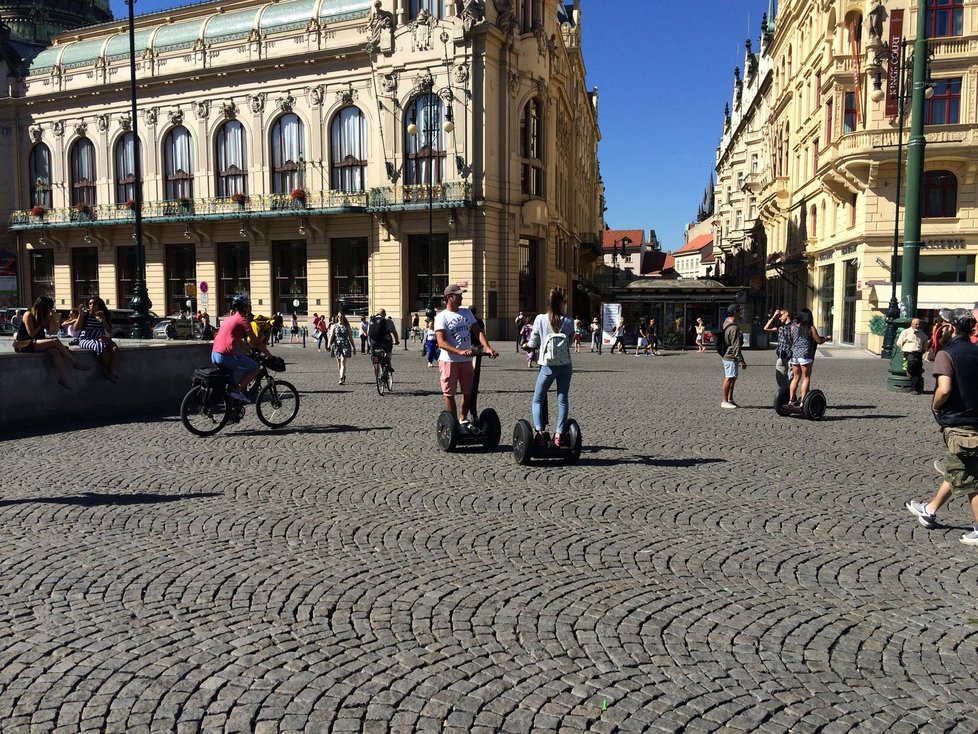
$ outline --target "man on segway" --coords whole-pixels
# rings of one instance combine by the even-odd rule
[[[393,368],[390,362],[393,346],[399,343],[397,330],[392,320],[387,317],[385,309],[381,309],[371,320],[367,330],[367,336],[372,358],[375,381],[378,375],[380,360],[385,360],[388,364],[389,369],[393,372]]]
[[[464,290],[461,283],[453,283],[444,290],[446,308],[436,315],[434,326],[439,350],[439,370],[445,410],[455,414],[459,421],[459,433],[464,435],[473,432],[468,416],[469,400],[472,393],[474,370],[472,361],[473,353],[473,338],[477,338],[485,354],[494,359],[499,355],[492,347],[471,311],[461,306]],[[457,389],[462,393],[460,411],[456,406],[455,394]]]

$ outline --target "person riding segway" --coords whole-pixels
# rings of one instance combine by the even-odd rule
[[[526,465],[533,458],[556,458],[568,463],[575,463],[581,454],[582,438],[580,428],[576,421],[568,417],[569,407],[569,392],[572,375],[570,348],[574,332],[573,320],[563,314],[566,301],[563,292],[553,289],[549,294],[547,312],[536,317],[529,341],[530,347],[540,347],[540,368],[532,401],[533,429],[524,418],[517,421],[513,436],[513,454],[518,463]],[[558,414],[552,437],[547,431],[549,420],[547,405],[547,392],[555,381],[557,385]]]
[[[831,340],[830,336],[820,336],[814,325],[812,312],[808,309],[802,309],[795,318],[790,330],[791,357],[789,361],[793,374],[790,384],[780,388],[776,396],[774,406],[778,415],[800,415],[810,420],[821,420],[826,412],[827,402],[823,392],[817,389],[809,389],[811,375],[817,346]]]
[[[445,408],[437,420],[437,435],[439,446],[445,451],[452,451],[459,445],[479,445],[490,450],[497,447],[500,439],[501,428],[498,416],[491,407],[479,413],[477,409],[478,387],[482,356],[487,355],[494,360],[498,356],[469,309],[461,307],[465,283],[452,283],[444,291],[447,307],[436,315],[434,327],[440,352],[438,360],[441,385]],[[460,405],[456,405],[455,395],[457,390],[461,393]],[[477,340],[481,348],[473,346],[473,339]],[[473,355],[477,358],[474,368],[472,361]]]

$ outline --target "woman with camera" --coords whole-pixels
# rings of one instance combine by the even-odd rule
[[[48,297],[39,297],[24,315],[13,341],[13,349],[18,353],[44,352],[49,355],[59,376],[57,381],[60,386],[70,390],[65,373],[65,361],[70,362],[75,369],[87,371],[88,367],[77,362],[69,350],[57,338],[49,337],[47,333],[56,334],[59,329],[59,318],[52,299]]]
[[[111,337],[112,332],[108,309],[103,299],[96,296],[90,298],[87,304],[79,304],[79,316],[75,323],[75,327],[79,334],[79,346],[94,352],[102,365],[105,377],[114,383],[119,379],[115,369],[118,347]]]

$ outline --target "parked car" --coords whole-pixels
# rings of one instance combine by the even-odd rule
[[[169,338],[178,339],[190,339],[194,337],[194,333],[193,322],[188,319],[171,318],[165,318],[156,323],[153,329],[153,339],[165,339]],[[172,336],[167,333],[172,328]]]
[[[135,311],[131,309],[109,309],[109,314],[113,338],[131,338],[135,323],[133,319]],[[152,335],[152,330],[159,317],[153,311],[148,312],[149,322],[149,326]]]
[[[0,336],[12,336],[17,333],[17,328],[8,322],[0,322]]]

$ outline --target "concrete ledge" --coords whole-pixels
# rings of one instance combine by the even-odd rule
[[[0,346],[0,430],[29,429],[86,420],[123,421],[136,417],[150,417],[178,414],[181,399],[189,388],[193,369],[210,365],[211,343],[138,340],[116,340],[120,347],[117,364],[120,379],[115,384],[107,380],[94,353],[72,347],[74,357],[90,367],[86,372],[67,367],[67,380],[72,389],[66,390],[57,384],[57,374],[49,356],[42,354],[17,354],[13,352],[10,339],[3,339]]]

